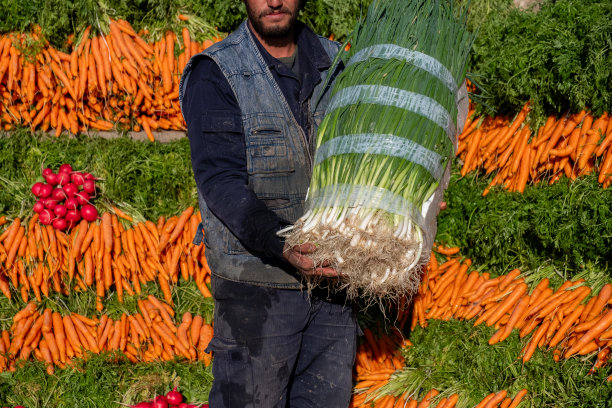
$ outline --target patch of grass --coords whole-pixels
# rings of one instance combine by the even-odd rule
[[[536,270],[544,265],[550,264],[563,274],[571,276],[589,269],[609,270],[612,251],[612,189],[602,189],[595,174],[571,182],[565,178],[552,185],[528,186],[523,193],[510,193],[501,189],[495,189],[485,197],[481,195],[489,180],[473,172],[462,178],[455,170],[445,196],[449,208],[439,213],[437,240],[450,246],[462,247],[462,254],[472,259],[474,263],[497,274],[506,273],[511,269]]]
[[[202,403],[207,401],[212,381],[211,367],[206,367],[200,362],[190,363],[182,360],[137,364],[131,363],[123,356],[108,353],[99,355],[90,355],[87,360],[75,360],[74,368],[56,369],[55,374],[51,376],[47,374],[43,363],[34,361],[23,362],[22,366],[14,372],[0,372],[0,405],[23,405],[29,408],[73,408],[124,407],[128,404],[133,404],[150,399],[159,394],[165,394],[176,385],[187,401],[194,403]]]
[[[433,387],[441,392],[436,401],[457,392],[461,396],[456,407],[463,408],[473,407],[490,393],[506,389],[511,397],[523,388],[529,389],[528,395],[520,406],[537,408],[568,407],[600,408],[607,407],[612,398],[612,384],[605,382],[610,369],[603,369],[590,376],[588,372],[594,362],[593,355],[555,362],[549,350],[537,350],[533,357],[525,364],[518,358],[523,347],[530,338],[519,339],[516,329],[507,340],[490,347],[487,342],[496,329],[482,326],[472,327],[473,322],[457,321],[431,321],[426,329],[418,327],[409,335],[414,346],[402,349],[406,362],[406,368],[394,376],[381,392],[399,395],[409,388],[420,399]]]

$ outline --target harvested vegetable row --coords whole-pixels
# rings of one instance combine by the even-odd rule
[[[598,181],[606,189],[612,182],[612,123],[607,112],[597,118],[585,111],[574,114],[566,114],[559,118],[552,116],[536,131],[531,129],[525,121],[529,111],[529,102],[523,108],[512,121],[502,117],[469,117],[463,131],[459,137],[459,147],[457,154],[463,161],[461,176],[473,171],[483,170],[488,174],[495,174],[489,186],[484,190],[483,195],[487,195],[491,187],[499,185],[510,191],[523,192],[528,183],[535,184],[542,182],[554,183],[564,175],[571,180],[594,172],[598,173]]]
[[[452,319],[468,320],[475,319],[474,326],[484,323],[498,329],[488,342],[492,345],[507,339],[513,329],[518,329],[521,339],[531,335],[522,352],[522,363],[529,361],[536,348],[553,347],[555,359],[571,357],[575,355],[597,355],[596,368],[606,365],[609,359],[609,351],[612,346],[612,283],[605,284],[596,296],[591,296],[592,289],[585,284],[584,279],[564,282],[557,290],[550,289],[548,278],[541,280],[530,293],[524,277],[518,269],[492,279],[488,273],[468,272],[472,261],[450,256],[447,261],[440,264],[432,257],[426,269],[424,278],[415,297],[411,326],[426,327],[429,319],[447,320]]]
[[[206,365],[210,365],[211,355],[204,351],[212,338],[213,328],[203,320],[203,316],[193,316],[188,312],[184,313],[180,322],[173,319],[174,313],[170,305],[161,301],[150,295],[147,299],[139,300],[138,303],[141,313],[129,315],[125,313],[116,321],[104,314],[99,317],[90,318],[74,313],[62,315],[47,308],[40,313],[32,302],[14,316],[11,328],[2,332],[0,339],[0,372],[7,370],[15,371],[17,359],[26,360],[33,357],[46,363],[48,373],[53,374],[56,366],[62,368],[72,364],[73,358],[87,358],[88,353],[101,353],[107,351],[120,351],[132,362],[167,361],[178,357],[193,361],[204,361]]]
[[[211,277],[202,246],[195,246],[191,242],[200,221],[200,214],[189,207],[180,215],[158,220],[158,226],[150,221],[131,224],[129,228],[124,228],[116,214],[104,213],[99,222],[81,224],[68,233],[38,223],[35,214],[24,227],[16,217],[0,235],[0,290],[10,299],[14,290],[19,292],[23,301],[27,302],[31,292],[40,301],[43,296],[48,296],[50,290],[67,295],[71,290],[85,291],[90,287],[95,287],[97,296],[97,309],[102,311],[105,293],[113,286],[121,303],[124,292],[130,295],[140,294],[142,284],[157,280],[164,294],[165,301],[171,304],[172,300],[170,286],[178,282],[179,275],[185,280],[194,279],[203,296],[210,297],[210,292],[206,284]]]
[[[36,30],[29,34],[11,33],[0,35],[0,128],[10,130],[17,126],[27,126],[44,131],[55,129],[56,137],[65,130],[75,134],[93,129],[104,131],[119,129],[139,131],[144,128],[150,140],[154,140],[152,130],[163,129],[186,130],[178,104],[178,83],[182,70],[190,57],[213,44],[212,40],[206,40],[201,43],[192,40],[186,31],[179,42],[173,32],[169,32],[156,42],[149,44],[125,20],[110,20],[110,32],[90,37],[91,29],[86,30],[80,43],[68,54],[55,49]],[[179,48],[177,64],[175,53],[176,43]],[[38,45],[29,48],[31,42]],[[221,41],[217,35],[214,41]]]

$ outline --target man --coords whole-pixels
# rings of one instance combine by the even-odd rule
[[[345,407],[349,404],[352,386],[351,372],[355,356],[357,327],[355,314],[342,295],[328,296],[327,290],[304,291],[300,281],[300,274],[319,274],[333,279],[338,274],[329,267],[314,265],[308,254],[316,249],[308,243],[290,249],[276,233],[297,220],[304,212],[304,203],[312,168],[315,136],[329,99],[329,85],[338,72],[329,72],[339,45],[315,34],[296,19],[302,0],[245,0],[248,18],[234,33],[191,60],[185,68],[180,88],[182,109],[188,126],[193,170],[198,189],[207,259],[212,271],[212,291],[215,302],[214,337],[208,348],[214,352],[213,367],[214,380],[209,399],[211,407]],[[201,229],[195,241],[203,239]]]

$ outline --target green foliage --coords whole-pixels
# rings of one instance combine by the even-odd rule
[[[537,408],[554,407],[605,407],[612,398],[612,387],[606,384],[606,370],[602,369],[591,376],[587,374],[594,360],[592,355],[559,362],[553,360],[551,350],[537,350],[531,360],[524,364],[518,358],[529,337],[520,340],[516,331],[506,340],[491,347],[487,342],[496,330],[483,325],[473,328],[472,322],[456,321],[432,321],[426,329],[418,327],[411,333],[410,338],[414,346],[403,349],[403,354],[406,360],[406,368],[392,377],[389,384],[381,389],[382,393],[398,395],[407,389],[414,390],[419,399],[432,388],[442,391],[435,402],[456,392],[460,397],[457,407],[462,408],[473,407],[487,395],[505,389],[512,398],[521,388],[528,388],[528,393],[520,406]]]
[[[150,220],[155,220],[162,215],[166,216],[179,214],[188,206],[197,206],[197,194],[190,161],[189,144],[186,138],[166,144],[137,142],[125,137],[112,140],[83,136],[73,139],[65,137],[58,138],[39,134],[31,134],[28,128],[13,133],[10,137],[0,132],[0,213],[13,216],[29,216],[36,199],[29,191],[32,184],[39,179],[43,168],[50,167],[56,171],[62,163],[69,163],[76,169],[89,172],[101,179],[97,184],[101,196],[96,199],[95,205],[109,203],[123,203],[141,217]]]
[[[609,270],[612,253],[612,193],[610,189],[603,190],[597,182],[597,176],[593,175],[571,182],[565,178],[552,185],[528,186],[523,193],[510,193],[496,188],[484,198],[481,194],[490,181],[471,174],[462,178],[455,171],[445,195],[448,206],[438,217],[437,241],[462,248],[463,254],[471,258],[475,265],[485,268],[492,268],[498,273],[505,273],[514,268],[525,270],[535,270],[548,263],[572,276],[588,267]]]
[[[470,69],[487,92],[481,95],[489,106],[498,112],[507,113],[517,113],[527,100],[531,100],[534,120],[540,120],[544,116],[561,113],[568,110],[574,112],[584,109],[591,109],[596,116],[612,108],[612,38],[609,34],[612,30],[612,2],[599,0],[587,0],[579,2],[569,0],[545,1],[538,12],[517,10],[508,1],[494,5],[481,1],[476,2],[483,8],[483,3],[494,8],[494,12],[489,12],[482,21],[471,20],[479,31],[473,50]]]
[[[53,377],[47,374],[43,363],[36,361],[21,362],[22,366],[14,372],[0,372],[0,405],[23,405],[29,408],[64,408],[81,407],[85,408],[104,407],[124,407],[128,404],[134,404],[166,393],[176,386],[189,403],[202,403],[207,401],[212,381],[211,367],[205,367],[202,362],[187,363],[183,360],[135,364],[119,354],[106,353],[99,355],[90,354],[87,360],[75,360],[74,368],[61,369],[57,368]]]

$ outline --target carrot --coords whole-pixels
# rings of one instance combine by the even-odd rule
[[[509,406],[507,407],[510,408],[516,408],[527,393],[528,392],[527,389],[521,389],[516,395]]]
[[[483,404],[483,408],[492,408],[500,403],[506,398],[507,392],[506,390],[502,390],[495,394],[493,398],[488,401],[484,406]]]
[[[610,310],[602,316],[592,328],[588,330],[585,334],[581,336],[573,346],[565,352],[564,357],[568,358],[577,352],[600,334],[605,330],[609,328],[612,323],[612,310]]]
[[[601,313],[605,306],[612,297],[612,283],[608,283],[603,286],[598,295],[592,307],[586,316],[586,321],[590,320]]]
[[[105,252],[109,254],[113,246],[113,236],[112,219],[110,214],[107,212],[102,215],[102,228],[104,243]]]
[[[112,206],[111,208],[115,214],[119,217],[128,221],[132,222],[134,221],[132,217],[126,214],[116,206]]]

